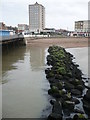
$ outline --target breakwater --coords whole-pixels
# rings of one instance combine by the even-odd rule
[[[82,72],[78,69],[78,65],[74,63],[73,62],[73,55],[72,55],[64,50],[66,49],[56,46],[52,46],[48,48],[49,55],[47,57],[47,63],[50,67],[45,70],[46,76],[46,77],[49,81],[50,85],[50,89],[48,90],[48,94],[50,94],[54,99],[49,102],[52,104],[52,112],[48,117],[49,120],[55,119],[58,120],[56,119],[62,120],[66,115],[66,120],[69,119],[77,120],[78,119],[88,119],[86,118],[85,117],[85,112],[86,112],[87,115],[89,113],[85,111],[88,111],[89,111],[89,107],[85,107],[90,105],[85,104],[89,102],[86,101],[86,103],[85,100],[89,100],[89,92],[86,93],[86,95],[83,95],[83,91],[85,88],[84,82],[82,80]],[[84,105],[81,106],[85,109],[85,108],[88,110],[80,110],[80,108],[78,108],[77,110],[76,105],[81,105],[81,102],[84,101]]]

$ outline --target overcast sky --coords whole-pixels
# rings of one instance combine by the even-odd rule
[[[41,4],[45,7],[45,23],[45,27],[52,28],[60,29],[61,28],[63,29],[74,30],[74,22],[80,20],[87,20],[88,18],[88,0],[1,0],[0,2],[1,8],[0,6],[0,10],[2,13],[2,17],[0,17],[0,22],[2,22],[3,21],[6,25],[17,26],[17,24],[22,24],[20,23],[29,24],[29,18],[28,5],[30,4],[34,4],[36,1]]]

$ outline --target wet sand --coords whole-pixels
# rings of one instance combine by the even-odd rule
[[[65,48],[69,48],[82,47],[86,47],[90,46],[89,38],[39,38],[41,39],[37,38],[39,39],[34,39],[26,38],[27,40],[27,46],[33,46],[31,45],[38,46],[46,46],[55,45],[59,45]]]

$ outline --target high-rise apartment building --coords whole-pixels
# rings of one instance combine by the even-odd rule
[[[36,2],[35,4],[29,5],[29,28],[31,32],[38,32],[42,31],[45,27],[45,7],[43,5],[39,4]]]

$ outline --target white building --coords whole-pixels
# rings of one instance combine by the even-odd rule
[[[42,31],[45,27],[45,10],[44,5],[43,7],[40,3],[39,5],[37,2],[35,4],[29,5],[29,28],[31,32],[38,32]]]

